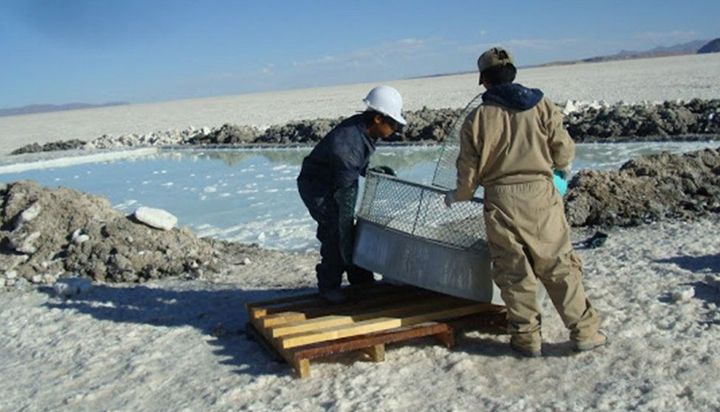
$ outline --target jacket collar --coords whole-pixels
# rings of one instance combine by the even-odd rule
[[[495,104],[515,110],[522,111],[528,110],[534,107],[540,102],[543,97],[543,93],[538,89],[533,89],[525,87],[517,83],[511,83],[502,85],[494,86],[487,90],[482,96],[483,102],[486,103]]]

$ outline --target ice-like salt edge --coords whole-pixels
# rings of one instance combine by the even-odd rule
[[[98,153],[54,158],[9,164],[0,166],[0,174],[13,173],[18,173],[33,170],[54,168],[109,161],[153,155],[158,153],[159,149],[155,147]]]

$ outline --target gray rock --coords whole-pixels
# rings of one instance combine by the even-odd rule
[[[29,257],[26,255],[22,255],[8,254],[0,253],[0,268],[5,269],[6,273],[14,270],[17,266],[22,264],[28,261]]]
[[[18,220],[18,225],[22,225],[23,223],[31,221],[37,217],[40,213],[42,211],[42,207],[36,202],[35,202],[21,213]]]
[[[82,148],[86,143],[83,141],[75,139],[70,140],[51,142],[47,143],[41,146],[39,143],[34,143],[24,146],[11,152],[11,155],[16,155],[28,153],[45,152],[51,151],[70,150]]]
[[[20,243],[13,244],[15,251],[27,255],[31,255],[37,252],[37,248],[34,243],[40,238],[41,234],[40,232],[34,232],[26,237],[21,239]]]

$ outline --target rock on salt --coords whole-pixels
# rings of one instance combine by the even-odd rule
[[[20,223],[28,222],[36,218],[40,214],[42,207],[36,202],[22,212],[20,216]]]
[[[563,112],[566,115],[576,112],[578,109],[574,101],[568,99],[564,107]]]
[[[672,300],[677,303],[682,302],[686,302],[690,300],[695,294],[695,289],[691,286],[686,287],[681,287],[672,292]]]
[[[177,218],[173,215],[165,210],[146,207],[140,207],[134,211],[134,217],[138,220],[152,227],[165,230],[170,230],[177,224]]]
[[[53,286],[53,288],[57,295],[64,297],[67,297],[85,293],[92,289],[92,283],[88,279],[82,278],[65,278],[57,281]]]

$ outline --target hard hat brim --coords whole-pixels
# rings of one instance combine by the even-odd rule
[[[407,125],[407,121],[406,120],[402,115],[398,114],[392,114],[381,108],[377,107],[376,107],[370,103],[367,99],[363,99],[363,101],[366,105],[369,108],[375,111],[387,116],[391,118],[403,126]]]

